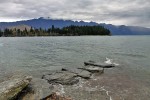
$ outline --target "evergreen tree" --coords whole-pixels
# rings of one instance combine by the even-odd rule
[[[3,34],[3,33],[1,29],[0,30],[0,38]]]
[[[55,30],[55,28],[53,24],[52,26],[52,32],[56,31]]]
[[[33,33],[34,31],[32,27],[31,26],[30,32]]]
[[[22,35],[20,29],[17,29],[17,36],[21,36]]]

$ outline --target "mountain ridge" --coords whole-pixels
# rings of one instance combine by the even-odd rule
[[[0,22],[0,29],[4,29],[10,27],[21,25],[25,25],[30,26],[34,28],[40,28],[47,29],[51,27],[53,24],[56,27],[61,28],[72,25],[81,26],[86,26],[84,25],[91,26],[98,25],[103,26],[111,31],[112,35],[150,35],[150,28],[141,27],[137,26],[133,26],[119,25],[116,26],[116,25],[101,23],[92,22],[76,21],[69,20],[57,19],[46,19],[42,17],[35,19],[25,20],[13,22]]]

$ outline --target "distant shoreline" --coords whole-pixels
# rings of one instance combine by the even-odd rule
[[[0,38],[3,37],[76,37],[77,36],[77,37],[90,36],[114,36],[112,35],[49,35],[47,36],[0,36]],[[119,36],[121,36],[120,34]]]
[[[32,36],[75,36],[90,35],[111,35],[110,31],[102,26],[73,26],[73,25],[61,28],[55,28],[53,24],[52,27],[47,29],[43,29],[41,28],[37,29],[30,27],[27,28],[25,25],[21,25],[23,26],[19,26],[11,28],[7,28],[2,31],[0,29],[0,36],[7,37],[14,37],[18,36],[16,37]]]

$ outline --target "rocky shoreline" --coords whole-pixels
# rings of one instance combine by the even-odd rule
[[[85,66],[81,68],[62,68],[62,70],[53,72],[46,73],[48,74],[41,75],[41,79],[37,78],[33,78],[29,76],[22,76],[10,78],[10,80],[6,81],[0,83],[0,100],[81,100],[80,97],[78,97],[74,98],[71,94],[69,96],[69,92],[74,92],[82,87],[81,84],[83,82],[87,82],[92,79],[94,75],[98,75],[99,76],[104,73],[104,69],[106,68],[115,67],[115,65],[111,64],[106,64],[96,63],[92,61],[88,61],[90,62],[84,62]],[[110,99],[110,98],[106,92],[100,91],[102,100],[106,100]],[[68,93],[68,96],[66,92],[65,94],[64,88]],[[71,89],[73,88],[76,88],[76,90]],[[80,90],[83,91],[84,93],[84,90]],[[92,91],[92,89],[89,90]]]

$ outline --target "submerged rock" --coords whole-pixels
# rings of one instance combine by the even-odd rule
[[[95,66],[105,68],[111,68],[116,66],[113,64],[100,63],[97,63],[93,61],[87,61],[89,62],[84,62],[85,67],[86,66],[90,65],[88,66]]]
[[[27,86],[31,80],[32,78],[29,76],[25,76],[27,77],[19,78],[15,78],[5,81],[1,83],[0,84],[0,100],[8,100],[15,99],[18,94],[26,87],[27,87]]]
[[[88,71],[82,69],[72,68],[62,68],[62,71],[67,71],[73,73],[74,73],[78,76],[83,78],[88,79],[91,77],[91,73]]]
[[[54,93],[52,94],[46,98],[45,98],[41,100],[74,100],[70,97],[62,96],[56,93]]]
[[[77,75],[75,74],[70,72],[64,71],[60,71],[62,72],[56,72],[51,74],[43,75],[42,78],[43,79],[47,80],[49,83],[58,83],[64,85],[71,85],[75,84],[79,82],[79,79],[75,77],[77,77]]]

